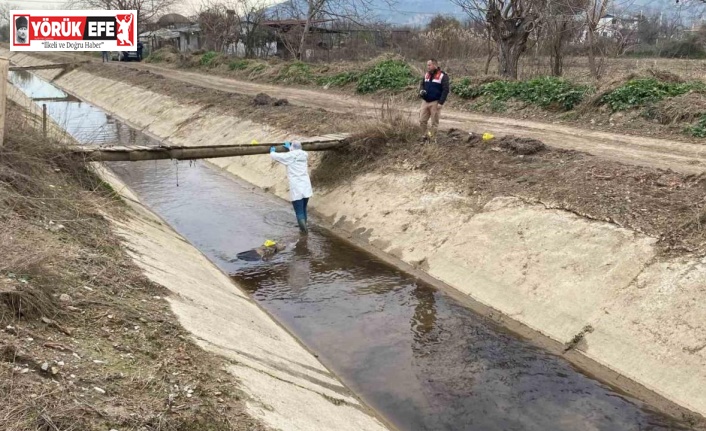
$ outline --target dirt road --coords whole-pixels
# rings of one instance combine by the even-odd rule
[[[456,128],[477,133],[488,132],[500,136],[509,134],[537,139],[548,145],[558,148],[577,150],[608,159],[637,165],[668,169],[683,173],[696,174],[706,171],[706,145],[588,130],[562,125],[507,118],[491,117],[448,109],[442,113],[442,128]],[[149,70],[169,78],[197,86],[223,91],[252,95],[263,92],[275,97],[288,99],[292,104],[354,115],[379,116],[381,104],[353,96],[319,90],[292,88],[237,80],[208,74],[178,70],[145,63],[111,63],[106,67],[129,67]],[[416,118],[418,106],[406,103],[402,108],[412,118]],[[62,53],[65,58],[71,54]]]
[[[505,135],[510,134],[537,139],[553,147],[583,151],[598,156],[622,162],[673,170],[686,173],[700,173],[706,170],[706,145],[586,130],[561,125],[505,118],[490,117],[459,111],[447,110],[442,113],[442,128],[457,128],[478,133],[490,132],[496,135]],[[224,91],[253,95],[263,92],[278,98],[286,98],[293,104],[322,109],[333,112],[372,116],[379,115],[380,105],[370,101],[337,93],[329,93],[324,90],[314,90],[284,87],[237,80],[217,76],[171,69],[144,63],[140,64],[131,63],[120,65],[126,67],[137,67],[161,74],[168,78],[203,87]],[[416,106],[407,104],[403,109],[408,112],[411,118],[416,118]]]

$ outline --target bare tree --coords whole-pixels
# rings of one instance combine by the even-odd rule
[[[462,27],[462,23],[455,18],[451,17],[447,17],[443,15],[435,15],[430,21],[427,25],[427,30],[443,30],[449,28],[458,29]]]
[[[471,17],[466,24],[467,27],[483,37],[485,44],[486,59],[484,67],[484,74],[489,75],[490,66],[492,59],[497,56],[497,44],[494,43],[490,27],[484,19],[479,19]]]
[[[251,57],[255,56],[257,49],[265,45],[268,35],[261,25],[266,15],[266,2],[262,0],[203,0],[196,10],[195,15],[201,29],[202,46],[206,49],[222,52],[227,52],[232,47],[236,52],[241,41],[245,48],[244,56]]]
[[[68,0],[66,4],[68,8],[73,9],[82,8],[87,9],[110,10],[137,10],[138,28],[141,30],[144,23],[153,21],[159,16],[168,12],[177,4],[178,0]]]
[[[662,17],[662,20],[660,28],[660,36],[663,40],[668,41],[674,40],[681,35],[685,27],[681,8],[677,8],[674,10],[666,11]]]
[[[545,17],[543,21],[543,25],[546,35],[546,45],[549,49],[552,74],[554,76],[561,76],[563,72],[563,66],[564,48],[567,42],[575,37],[580,28],[576,18],[585,7],[587,0],[549,0],[546,6]]]
[[[597,31],[602,18],[606,15],[607,9],[610,3],[610,0],[590,0],[586,3],[584,12],[587,41],[588,45],[589,67],[591,75],[595,78],[599,78],[599,72],[596,61],[596,51]]]
[[[662,24],[662,14],[657,12],[647,15],[641,13],[638,19],[637,36],[637,41],[639,44],[654,45],[658,42],[660,36]]]
[[[241,5],[241,23],[240,36],[245,46],[245,56],[250,58],[255,56],[258,48],[265,46],[268,40],[268,33],[262,27],[262,23],[266,16],[266,8],[264,2],[259,0],[239,0]]]
[[[497,45],[498,49],[499,75],[517,80],[519,60],[526,50],[528,38],[540,21],[546,0],[451,0],[460,7],[474,20],[483,19],[487,23],[490,35]]]
[[[298,19],[304,22],[304,26],[294,25],[280,31],[287,33],[283,41],[291,45],[290,49],[298,60],[302,60],[307,41],[313,24],[318,20],[331,20],[346,21],[361,25],[368,20],[374,0],[288,0],[276,7],[276,14],[278,18],[287,18]],[[292,36],[296,33],[297,39],[296,48],[292,42]],[[388,4],[392,4],[393,0],[384,0]]]
[[[202,48],[219,52],[224,52],[229,45],[233,44],[237,45],[240,33],[240,17],[236,12],[237,8],[237,4],[230,4],[213,2],[203,3],[197,17],[201,31],[202,39]]]

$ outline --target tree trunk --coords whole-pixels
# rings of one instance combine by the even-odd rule
[[[312,15],[310,10],[310,12],[307,16],[306,22],[301,37],[299,47],[297,51],[297,60],[302,61],[302,56],[304,52],[306,42],[306,38],[308,34],[312,19]]]
[[[589,61],[589,69],[592,77],[598,79],[598,73],[595,56],[594,43],[594,29],[589,25],[588,32],[588,41],[589,49],[588,53]]]
[[[254,58],[255,56],[255,40],[254,42],[255,37],[250,33],[249,32],[243,40],[242,38],[242,40],[244,44],[245,50],[244,54],[246,58]]]
[[[526,16],[520,19],[508,19],[504,18],[501,11],[497,8],[497,4],[493,2],[494,7],[489,10],[486,16],[486,20],[488,24],[493,38],[497,43],[498,49],[499,71],[500,76],[516,80],[518,76],[519,59],[525,51],[530,32],[534,30],[535,17],[531,16]]]
[[[514,38],[508,38],[504,40],[501,40],[498,44],[499,54],[498,52],[499,68],[499,72],[500,76],[514,80],[517,80],[518,74],[519,60],[525,48],[525,43],[519,42]]]
[[[488,75],[489,73],[490,64],[494,55],[494,50],[492,44],[492,37],[490,31],[490,29],[486,29],[487,41],[487,52],[488,50],[484,71],[485,75]]]
[[[559,77],[561,77],[563,73],[563,58],[561,54],[562,53],[555,52],[552,56],[552,76]]]
[[[549,36],[551,37],[551,58],[552,76],[559,77],[563,75],[563,52],[565,37],[569,24],[561,18],[559,22],[555,22],[552,32]]]
[[[551,70],[552,76],[559,77],[562,75],[563,64],[562,49],[562,35],[556,33],[552,35],[551,46],[551,56],[550,54]]]

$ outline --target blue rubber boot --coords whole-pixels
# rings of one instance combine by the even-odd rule
[[[306,234],[308,233],[307,222],[305,218],[298,218],[297,220],[301,233]]]

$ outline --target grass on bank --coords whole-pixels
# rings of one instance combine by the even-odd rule
[[[3,431],[136,429],[152,431],[203,430],[211,431],[262,430],[262,426],[246,414],[235,380],[222,370],[222,362],[194,345],[188,333],[181,327],[164,298],[169,292],[148,280],[129,257],[120,239],[113,231],[110,219],[124,219],[130,211],[83,161],[70,155],[66,143],[44,138],[31,117],[9,101],[5,143],[0,148],[0,336],[0,415]]]

